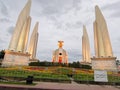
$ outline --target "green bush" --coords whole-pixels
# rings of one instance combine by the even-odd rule
[[[26,78],[28,77],[26,76],[33,76],[35,80],[48,80],[46,79],[50,80],[59,81],[59,80],[64,81],[70,81],[70,80],[67,76],[67,75],[52,74],[50,73],[44,73],[32,71],[18,70],[8,70],[0,69],[0,76],[7,79],[11,79],[22,80]]]
[[[77,74],[73,76],[74,80],[77,81],[94,81],[94,75],[92,74]]]
[[[39,62],[40,61],[36,62],[32,62],[28,65],[31,66],[48,66],[46,67],[51,66],[56,66],[67,67],[80,68],[87,69],[91,69],[91,66],[89,65],[84,65],[80,64],[80,62],[79,61],[66,64],[58,63],[54,63],[45,61]]]

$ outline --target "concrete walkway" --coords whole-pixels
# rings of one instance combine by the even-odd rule
[[[73,83],[73,84],[59,83],[45,83],[47,82],[43,83],[45,82],[41,82],[37,84],[36,87],[39,88],[40,87],[41,88],[52,89],[56,89],[69,90],[120,90],[120,89],[112,86],[104,85],[93,85],[79,84]]]
[[[120,90],[119,86],[118,88],[117,88],[113,86],[105,85],[92,85],[80,84],[74,83],[70,84],[64,83],[59,83],[45,82],[38,82],[38,84],[34,86],[26,85],[14,85],[0,84],[0,90]]]

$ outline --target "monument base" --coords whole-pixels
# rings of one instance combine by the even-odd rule
[[[92,69],[97,70],[102,70],[113,71],[117,71],[116,61],[116,57],[103,57],[99,58],[93,57],[92,59],[91,57],[92,65]]]
[[[34,62],[38,62],[40,60],[36,59],[29,59],[29,63]]]
[[[3,59],[2,63],[2,67],[6,67],[17,66],[28,66],[29,62],[29,60],[30,54],[18,52],[10,51],[9,50],[5,51],[4,61]]]

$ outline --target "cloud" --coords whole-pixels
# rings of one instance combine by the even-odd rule
[[[120,12],[115,12],[110,16],[116,18],[118,17],[119,19],[120,15]]]
[[[1,37],[0,39],[0,42],[1,44],[5,42],[4,41]]]
[[[6,6],[1,0],[0,3],[0,12],[5,16],[9,16],[8,8]]]
[[[8,23],[12,21],[6,18],[1,18],[0,20],[1,22],[5,22]]]
[[[82,22],[78,21],[76,22],[72,24],[73,23],[66,23],[66,27],[69,29],[70,28],[76,29],[77,28],[81,28],[82,24],[83,26]]]
[[[72,0],[64,0],[66,1],[62,0],[58,1],[59,0],[51,0],[53,1],[47,0],[36,0],[37,4],[38,2],[42,9],[42,12],[40,12],[44,15],[49,16],[50,15],[59,14],[63,13],[66,8],[69,7],[69,3],[72,3]],[[61,6],[62,6],[62,7],[61,8]]]
[[[10,26],[10,28],[9,26],[7,30],[10,35],[12,35],[15,27],[14,26]]]
[[[5,39],[0,37],[0,44],[1,42],[0,46],[0,50],[6,49],[6,45],[7,45],[5,40],[3,40]]]
[[[73,49],[69,49],[68,51],[67,49],[68,54],[68,58],[69,62],[77,61],[81,61],[82,55],[80,50]]]
[[[47,0],[36,0],[35,4],[39,5],[39,12],[36,11],[35,8],[33,8],[34,12],[35,10],[38,17],[39,16],[43,16],[49,18],[49,19],[58,18],[62,15],[69,12],[69,10],[73,9],[74,7],[75,10],[79,10],[82,8],[80,6],[81,0],[59,0],[61,1],[55,0],[51,0],[53,1]]]
[[[101,9],[107,10],[118,10],[119,7],[120,9],[120,1],[115,1],[115,2],[108,4],[104,5]],[[115,8],[116,8],[117,9],[115,9]]]
[[[110,16],[115,18],[120,16],[120,10],[117,8],[120,8],[120,1],[118,1],[108,4],[106,4],[106,5],[102,7],[102,9],[110,12]]]

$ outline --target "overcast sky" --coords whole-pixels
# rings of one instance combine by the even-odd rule
[[[47,61],[51,61],[52,55],[53,50],[57,49],[57,43],[60,39],[64,41],[64,47],[63,47],[68,53],[69,60],[70,62],[75,61],[80,61],[82,57],[82,35],[83,25],[85,25],[86,26],[89,37],[91,50],[91,57],[94,56],[94,48],[93,27],[93,23],[95,19],[95,5],[99,6],[104,16],[107,23],[112,46],[114,54],[115,57],[116,55],[119,59],[120,57],[120,0],[32,0],[32,5],[30,15],[32,18],[31,30],[32,32],[34,26],[37,21],[39,22],[39,37],[37,51],[37,58],[41,61],[45,60]],[[20,12],[24,6],[26,4],[27,0],[0,0],[0,50],[4,49],[8,49],[9,43],[16,23],[18,16]]]

